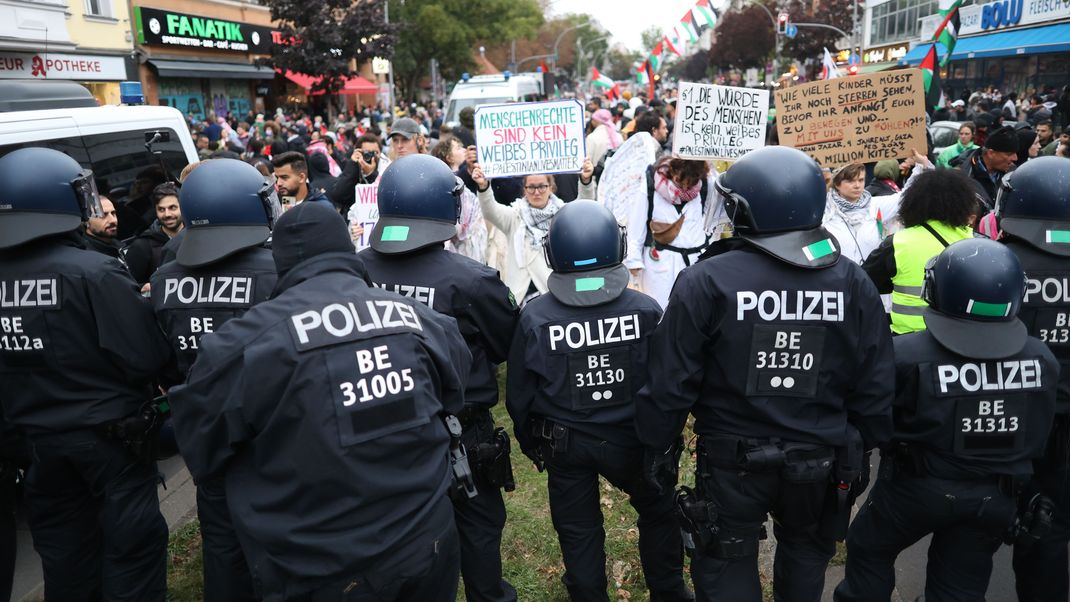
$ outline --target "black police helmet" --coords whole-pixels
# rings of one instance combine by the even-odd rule
[[[601,304],[617,298],[629,283],[629,271],[622,265],[626,252],[626,235],[610,210],[592,200],[577,200],[567,204],[554,216],[543,244],[547,263],[553,270],[548,281],[548,287],[552,295],[565,304],[575,306],[588,306]]]
[[[733,164],[716,182],[717,189],[724,197],[725,209],[737,234],[774,257],[800,267],[819,268],[833,264],[839,258],[839,248],[834,238],[821,227],[826,201],[826,186],[820,170],[813,160],[801,151],[782,146],[755,149]]]
[[[1014,171],[1002,178],[996,201],[996,210],[1001,229],[1044,251],[1070,258],[1070,162],[1062,158],[1045,156],[1030,160]]]
[[[379,180],[378,191],[379,219],[372,232],[370,246],[377,251],[388,254],[405,253],[448,240],[456,235],[456,224],[460,215],[463,184],[443,161],[431,156],[418,154],[404,157],[391,163]]]
[[[83,168],[73,159],[59,151],[47,148],[29,147],[19,149],[0,157],[0,213],[0,249],[10,248],[47,236],[72,231],[79,227],[84,219],[103,215],[92,172]]]
[[[976,359],[998,359],[1018,353],[1025,345],[1027,334],[1026,327],[1017,317],[1025,292],[1025,275],[1017,256],[1004,245],[985,238],[974,238],[954,242],[926,265],[922,297],[930,306],[924,313],[924,321],[929,331],[940,344],[957,354]]]
[[[194,169],[182,184],[179,201],[187,232],[177,253],[177,263],[189,267],[197,267],[213,263],[244,249],[262,244],[269,238],[274,220],[282,211],[272,182],[251,165],[240,160],[230,159],[212,159]]]

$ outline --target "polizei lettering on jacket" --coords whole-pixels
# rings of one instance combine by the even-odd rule
[[[290,320],[291,334],[298,348],[304,350],[401,331],[423,331],[422,325],[414,307],[403,302],[388,300],[369,300],[364,302],[332,303],[320,309],[310,310],[291,315]]]
[[[54,308],[59,306],[59,289],[57,279],[52,277],[49,278],[38,278],[7,280],[0,280],[0,309],[31,308]]]
[[[599,346],[623,343],[637,340],[641,337],[638,313],[580,321],[549,324],[549,345],[552,352],[567,352]]]
[[[188,305],[210,304],[215,305],[239,305],[250,306],[253,288],[253,277],[218,276],[208,277],[192,277],[188,276],[180,278],[165,278],[164,283],[164,296],[163,303],[165,307],[177,304]]]
[[[815,321],[838,322],[844,321],[844,296],[842,291],[785,291],[766,290],[761,292],[749,291],[737,291],[737,321],[758,318],[764,321]]]
[[[1005,361],[940,365],[936,367],[937,386],[941,394],[952,394],[973,393],[985,391],[1003,391],[1037,389],[1042,387],[1042,367],[1039,359]]]
[[[1047,304],[1070,305],[1070,278],[1060,274],[1037,274],[1031,273],[1027,275],[1024,303],[1029,304]]]
[[[429,307],[433,307],[436,289],[433,287],[399,284],[389,284],[373,283],[374,287],[394,292],[403,296],[411,298]]]

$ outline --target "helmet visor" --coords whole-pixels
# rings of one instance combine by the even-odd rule
[[[102,217],[104,213],[92,171],[84,168],[77,177],[71,181],[71,185],[74,191],[81,210],[83,219],[98,218]]]

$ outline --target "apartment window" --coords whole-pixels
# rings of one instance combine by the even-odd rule
[[[112,17],[111,4],[111,0],[85,0],[85,13],[87,16],[108,17]]]

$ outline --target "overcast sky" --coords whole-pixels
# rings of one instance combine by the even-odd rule
[[[613,43],[620,43],[632,50],[644,52],[650,50],[642,47],[640,33],[653,25],[666,32],[676,25],[686,12],[695,5],[695,0],[658,0],[653,3],[646,0],[555,0],[551,6],[552,16],[570,13],[588,13],[599,21],[603,27],[613,35]],[[715,0],[712,4],[717,7],[722,4],[721,0]]]

